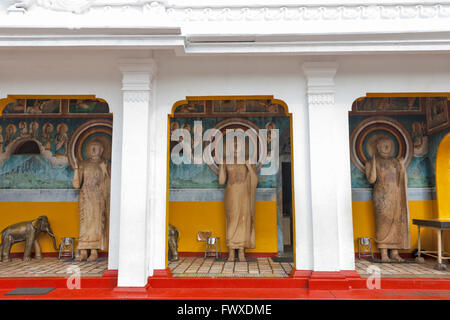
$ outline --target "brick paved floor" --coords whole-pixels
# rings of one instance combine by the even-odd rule
[[[249,258],[247,262],[230,262],[209,258],[184,257],[179,260],[168,263],[174,277],[288,277],[290,272],[293,267],[293,263],[289,262],[275,262],[270,258]],[[79,267],[82,276],[101,276],[107,269],[107,258],[102,258],[95,262],[74,262],[67,259],[58,260],[57,258],[44,258],[41,260],[34,259],[29,262],[23,262],[22,259],[16,258],[11,262],[0,262],[0,278],[5,277],[65,277],[74,273],[71,269],[75,266]],[[431,259],[422,264],[416,263],[374,263],[370,261],[361,259],[356,259],[356,270],[363,277],[369,276],[369,266],[379,266],[382,277],[411,278],[450,278],[450,264],[448,270],[440,271],[434,269],[435,260]]]
[[[101,258],[95,262],[76,262],[65,259],[58,260],[57,258],[44,258],[40,260],[33,259],[28,262],[23,262],[23,259],[16,258],[9,262],[0,262],[0,278],[5,277],[65,277],[74,273],[74,266],[79,267],[81,276],[102,276],[107,269],[107,258]]]
[[[249,258],[247,262],[229,262],[215,259],[214,257],[208,258],[184,257],[169,263],[169,267],[175,277],[200,277],[204,276],[211,277],[279,277],[288,277],[290,272],[293,267],[293,263],[285,262],[275,262],[270,258],[265,257],[259,258]]]
[[[268,277],[288,277],[290,272],[293,267],[293,263],[281,262],[275,262],[270,258],[255,258],[251,259],[247,262],[229,262],[217,260],[209,258],[184,257],[177,261],[170,262],[169,267],[175,277]],[[423,263],[374,263],[370,261],[362,259],[356,259],[356,271],[363,277],[367,277],[370,275],[368,266],[379,266],[382,277],[401,278],[450,278],[450,264],[448,270],[440,271],[434,269],[435,260],[430,259]]]
[[[450,278],[450,264],[447,270],[443,271],[434,270],[434,266],[437,260],[432,259],[428,259],[423,263],[374,263],[368,260],[361,259],[356,259],[355,263],[356,265],[356,269],[362,277],[368,277],[370,274],[369,266],[375,266],[380,268],[381,274],[382,277],[403,278]]]

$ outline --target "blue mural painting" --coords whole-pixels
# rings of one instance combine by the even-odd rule
[[[58,143],[64,135],[68,139],[80,124],[86,121],[85,119],[69,118],[9,118],[0,120],[0,143],[3,138],[3,142],[1,145],[1,152],[5,152],[9,143],[18,138],[23,137],[28,137],[40,141],[45,148],[55,154],[60,150],[56,150],[56,148]],[[66,144],[60,147],[67,148]]]
[[[181,164],[177,165],[170,161],[169,184],[169,189],[215,189],[224,188],[218,182],[218,177],[207,164]],[[272,122],[279,131],[280,141],[280,153],[290,153],[290,121],[289,117],[246,117],[245,119],[252,122],[261,129],[265,129],[267,123]],[[176,127],[189,129],[193,138],[194,121],[202,121],[203,132],[228,118],[208,118],[171,118],[171,128],[176,121]],[[275,188],[277,185],[276,174],[272,175],[259,175],[258,180],[258,188]],[[172,144],[177,144],[177,142],[172,142]]]
[[[449,131],[448,129],[435,134],[428,136],[428,151],[426,154],[419,156],[415,155],[407,169],[408,183],[408,188],[426,188],[435,187],[435,163],[437,150],[440,142],[445,135]],[[390,117],[401,123],[408,131],[414,139],[413,123],[424,123],[426,120],[425,115],[393,115],[388,117]],[[361,172],[351,162],[351,180],[352,188],[370,188],[371,186],[368,182],[364,174]],[[354,129],[357,124],[368,117],[366,116],[351,116],[349,121],[350,133]]]
[[[0,189],[68,189],[72,188],[73,171],[70,166],[66,166],[59,168],[52,167],[48,161],[38,153],[33,155],[12,155],[4,165],[0,167]]]
[[[73,118],[55,117],[51,118],[25,117],[11,118],[0,118],[0,189],[73,189],[72,183],[73,171],[68,161],[67,155],[68,149],[68,143],[71,136],[78,127],[90,119],[82,118]],[[31,149],[20,151],[22,146],[31,141]]]

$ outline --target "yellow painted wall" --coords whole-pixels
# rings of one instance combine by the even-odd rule
[[[436,191],[438,211],[437,218],[450,218],[450,174],[449,170],[450,160],[450,132],[442,140],[439,146],[436,158]]]
[[[355,201],[352,203],[353,213],[353,224],[354,236],[355,252],[358,252],[358,245],[357,241],[358,237],[370,237],[374,246],[375,251],[379,251],[374,244],[375,226],[373,212],[373,206],[372,201]],[[412,219],[431,219],[435,218],[436,212],[436,201],[432,200],[427,201],[409,201],[410,228],[411,234],[411,250],[404,250],[400,252],[411,252],[417,248],[417,226],[412,224]],[[435,234],[430,228],[421,228],[421,239],[422,248],[431,249],[435,249]]]
[[[0,230],[14,223],[25,221],[32,220],[42,215],[46,215],[48,217],[50,224],[55,236],[57,245],[60,243],[61,237],[78,237],[78,228],[79,224],[78,215],[78,206],[77,202],[0,202]],[[55,252],[52,245],[51,238],[45,233],[41,233],[39,237],[42,250],[42,252]],[[13,245],[11,252],[24,252],[24,242]]]
[[[180,232],[180,238],[178,252],[204,252],[205,242],[197,242],[197,231],[212,231],[213,236],[220,237],[222,252],[227,252],[226,242],[225,215],[224,205],[222,201],[209,201],[205,202],[169,202],[169,223],[175,226]],[[255,209],[255,236],[256,248],[246,250],[247,252],[270,253],[277,253],[277,232],[276,205],[276,201],[257,201]]]
[[[445,219],[450,219],[450,148],[450,132],[441,141],[437,152],[436,159],[436,186],[437,208],[437,213],[436,218]],[[444,231],[443,236],[444,250],[448,252],[450,251],[450,231]]]

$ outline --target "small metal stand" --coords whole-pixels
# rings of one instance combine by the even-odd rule
[[[371,257],[371,259],[374,259],[372,247],[371,238],[367,237],[359,237],[358,240],[358,258],[361,259],[361,257]],[[363,251],[362,253],[361,249],[362,247],[366,247],[368,246],[369,247],[369,251]]]
[[[218,237],[208,237],[205,244],[205,258],[208,256],[215,256],[217,259],[220,258],[220,238]]]
[[[74,246],[75,238],[71,237],[65,237],[61,238],[61,243],[59,247],[59,254],[58,259],[60,259],[63,257],[71,257],[73,260],[74,256]]]

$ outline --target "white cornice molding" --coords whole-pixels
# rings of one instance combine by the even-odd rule
[[[147,10],[158,11],[165,10],[165,1],[161,0],[160,1],[148,0],[14,0],[10,7],[9,6],[8,11],[16,11],[21,10],[26,11],[38,8],[40,8],[52,11],[71,12],[77,14],[82,14],[92,9],[99,8],[107,10],[111,8],[119,8],[127,10],[138,7]]]
[[[254,22],[258,21],[275,22],[309,21],[358,20],[377,20],[450,18],[450,0],[432,1],[365,1],[316,2],[308,1],[271,1],[270,5],[262,1],[249,1],[238,4],[232,1],[230,6],[230,1],[199,1],[195,3],[187,1],[116,0],[17,0],[7,10],[12,13],[32,11],[38,9],[50,11],[69,12],[79,15],[87,14],[91,11],[101,10],[105,14],[115,11],[157,16],[175,21],[194,22],[202,21],[211,22]]]
[[[191,8],[187,7],[183,8],[167,8],[167,15],[172,19],[178,21],[207,21],[214,22],[218,21],[225,22],[253,22],[257,21],[276,22],[308,21],[359,20],[385,20],[402,19],[400,20],[419,18],[423,19],[434,18],[450,18],[450,4],[446,2],[441,3],[427,4],[420,3],[412,4],[407,4],[400,2],[382,5],[377,4],[323,5],[295,6],[283,6],[277,7],[271,6],[249,7],[245,6],[237,7],[227,7],[219,8],[203,7]]]
[[[115,48],[124,47],[134,49],[169,49],[183,52],[185,45],[185,37],[180,34],[180,28],[142,28],[138,27],[132,28],[122,28],[118,27],[102,28],[85,28],[77,29],[42,27],[26,27],[0,28],[0,48],[23,47],[41,47],[64,48],[72,47],[81,48]]]
[[[398,32],[394,33],[382,32],[339,33],[317,34],[283,34],[261,35],[238,34],[226,35],[198,35],[190,36],[175,34],[160,35],[154,34],[151,28],[106,28],[102,29],[86,28],[75,30],[60,28],[0,28],[0,50],[9,50],[13,47],[20,48],[51,48],[55,49],[70,48],[82,48],[109,49],[120,48],[150,50],[174,50],[177,55],[308,55],[312,54],[317,55],[367,54],[384,53],[401,53],[408,52],[415,53],[450,52],[450,31],[422,32]]]
[[[178,55],[245,54],[294,54],[298,55],[321,54],[328,55],[405,52],[450,52],[450,0],[432,1],[424,0],[378,1],[334,0],[318,2],[311,0],[300,1],[290,0],[274,0],[265,6],[263,0],[248,0],[243,4],[237,0],[215,0],[197,1],[165,0],[158,1],[136,0],[22,0],[10,8],[10,15],[0,11],[0,49],[13,47],[90,48],[121,48],[155,50],[165,49],[174,50]]]
[[[390,53],[396,53],[411,52],[415,53],[426,52],[450,52],[450,32],[398,32],[394,33],[384,32],[362,32],[360,33],[340,33],[297,35],[273,35],[269,36],[247,35],[232,35],[228,36],[216,35],[195,35],[187,38],[185,52],[191,55],[216,54],[257,54],[268,55],[272,54],[285,55],[293,54],[298,55],[328,55]]]

